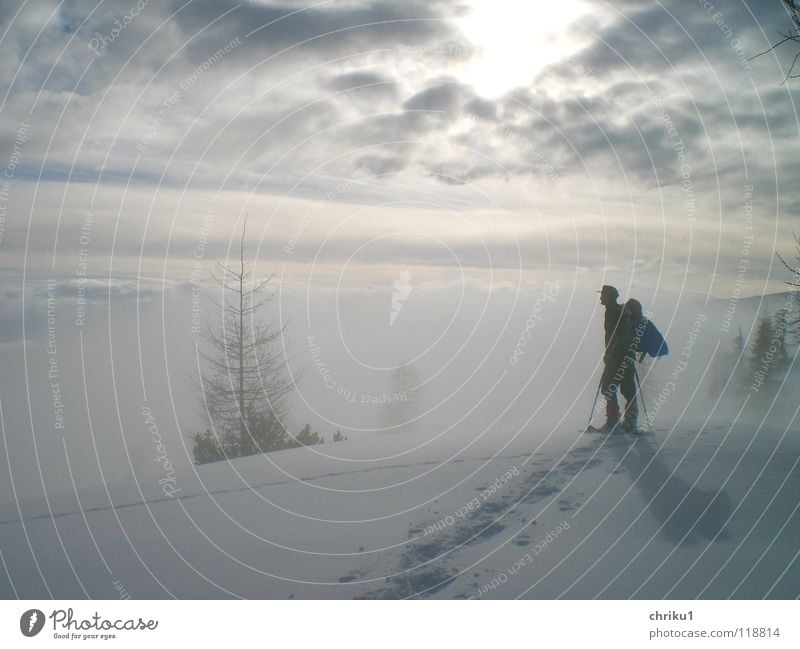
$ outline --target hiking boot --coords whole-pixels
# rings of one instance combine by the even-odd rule
[[[638,432],[638,424],[636,416],[627,416],[621,425],[621,429],[625,432],[630,433],[634,433]]]
[[[614,432],[617,428],[619,424],[619,419],[614,417],[608,417],[605,424],[600,428],[600,432],[609,433]]]

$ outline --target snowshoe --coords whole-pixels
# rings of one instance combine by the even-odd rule
[[[611,434],[619,431],[620,429],[619,420],[608,419],[604,425],[598,428],[590,424],[587,428],[585,432],[593,432],[607,434]]]
[[[647,433],[647,430],[634,425],[630,426],[626,426],[624,422],[618,422],[610,426],[608,423],[600,427],[596,427],[590,424],[584,432],[590,433],[611,434],[617,434],[624,433],[636,435],[643,435]]]

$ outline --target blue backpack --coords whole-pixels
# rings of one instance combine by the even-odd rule
[[[669,352],[668,346],[663,336],[651,320],[644,318],[644,327],[639,346],[639,351],[643,354],[647,354],[654,358],[667,355]]]

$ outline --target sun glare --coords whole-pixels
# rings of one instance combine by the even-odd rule
[[[471,11],[459,20],[459,26],[476,49],[476,55],[464,70],[462,77],[464,81],[473,85],[480,94],[490,97],[496,96],[514,87],[530,84],[536,73],[546,65],[575,50],[577,45],[574,35],[568,34],[567,27],[584,12],[584,5],[577,0],[560,0],[556,3],[542,2],[522,2],[518,0],[470,0]]]

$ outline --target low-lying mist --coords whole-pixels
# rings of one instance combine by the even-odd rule
[[[603,310],[596,291],[611,280],[528,278],[524,284],[477,279],[416,277],[413,271],[403,268],[377,275],[373,284],[328,286],[285,282],[261,313],[265,322],[284,322],[283,353],[297,382],[289,397],[286,427],[294,435],[307,423],[327,441],[313,452],[345,458],[357,455],[360,440],[371,439],[370,449],[390,448],[393,455],[428,446],[432,460],[442,460],[458,452],[499,453],[508,443],[531,452],[545,435],[577,435],[589,419],[603,364]],[[209,286],[184,283],[160,288],[97,291],[78,314],[73,286],[58,284],[48,311],[46,287],[28,288],[25,324],[14,323],[21,336],[0,346],[4,366],[24,369],[3,375],[3,433],[10,466],[0,468],[6,502],[95,485],[162,479],[193,466],[190,434],[206,429],[202,397],[190,380],[203,368],[195,349],[205,344],[198,331],[218,324]],[[785,336],[788,363],[760,387],[751,351],[759,316],[796,307],[790,293],[736,301],[712,300],[662,293],[656,297],[641,293],[621,296],[638,298],[668,341],[670,355],[639,364],[641,421],[666,435],[674,427],[692,430],[739,421],[784,428],[796,426],[795,359],[797,349],[790,333]],[[602,397],[592,413],[595,422],[602,421]],[[330,443],[337,430],[347,437],[347,442]],[[745,351],[738,353],[735,340],[740,334]],[[280,464],[280,452],[270,458]]]

